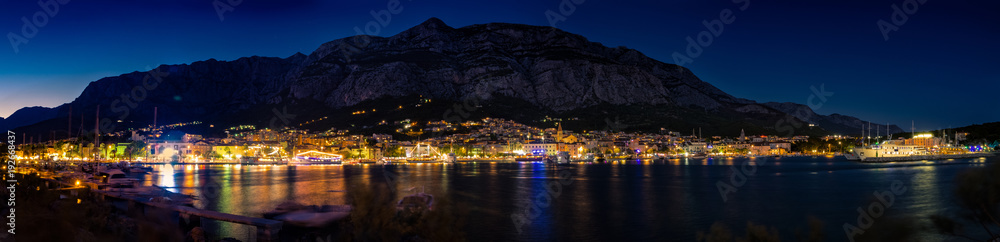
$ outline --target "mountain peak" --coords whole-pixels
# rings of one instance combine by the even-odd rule
[[[411,35],[422,36],[430,34],[431,35],[443,32],[447,32],[455,29],[444,23],[444,21],[434,17],[424,21],[424,22],[405,31],[400,34],[407,35]]]
[[[449,26],[448,26],[445,22],[440,19],[435,17],[432,17],[417,26],[418,27],[422,27],[430,29],[453,29]]]

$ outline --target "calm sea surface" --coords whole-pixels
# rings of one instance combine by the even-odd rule
[[[363,188],[392,185],[399,190],[420,186],[437,198],[446,198],[467,208],[465,228],[466,237],[473,241],[693,241],[697,231],[708,231],[712,224],[720,220],[740,235],[748,221],[777,228],[785,240],[791,240],[797,230],[807,230],[807,215],[824,221],[828,241],[847,241],[842,225],[846,222],[857,225],[858,207],[869,207],[873,192],[890,191],[891,184],[898,180],[907,190],[898,196],[887,213],[922,217],[957,210],[953,194],[956,175],[967,169],[983,166],[999,158],[961,159],[931,162],[907,162],[887,164],[863,164],[846,161],[842,158],[785,157],[779,158],[648,161],[624,161],[606,164],[577,164],[566,166],[485,162],[460,164],[310,166],[154,165],[155,172],[143,176],[145,183],[173,188],[179,192],[200,197],[195,207],[223,212],[257,217],[284,201],[293,200],[306,204],[345,204],[348,187],[358,186]],[[252,227],[210,221],[204,226],[218,237],[231,237],[252,242],[255,236]],[[738,171],[745,162],[759,165],[740,187],[730,181],[734,165]],[[721,180],[737,189],[724,200],[717,186]],[[557,196],[547,195],[546,184],[564,184]],[[519,214],[526,218],[519,233],[512,216]],[[932,234],[922,234],[928,242],[948,239]],[[569,178],[560,183],[560,174]]]

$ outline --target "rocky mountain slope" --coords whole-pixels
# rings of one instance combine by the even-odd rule
[[[474,102],[516,110],[477,109],[481,116],[521,115],[516,109],[532,110],[529,120],[542,115],[564,116],[589,120],[590,126],[606,123],[608,117],[637,117],[632,127],[643,129],[706,127],[733,132],[743,126],[754,128],[760,132],[775,131],[774,123],[788,115],[788,109],[781,105],[763,104],[734,97],[703,81],[685,68],[652,59],[635,50],[622,47],[606,47],[581,36],[550,27],[495,23],[453,28],[434,17],[417,26],[390,37],[356,36],[327,42],[308,55],[298,54],[285,58],[250,57],[229,61],[210,60],[178,65],[162,65],[149,72],[135,72],[92,82],[75,101],[52,109],[55,114],[32,116],[41,121],[52,116],[65,120],[70,106],[76,115],[87,113],[80,126],[93,127],[92,114],[100,106],[101,117],[109,119],[113,128],[148,125],[152,119],[154,106],[159,109],[158,122],[163,123],[197,120],[224,123],[267,122],[278,107],[299,110],[309,117],[338,116],[347,115],[356,106],[415,97],[437,100],[437,110],[400,111],[380,119],[404,118],[418,113],[451,112],[449,104]],[[802,120],[818,119],[820,124],[849,128],[856,118],[832,116],[797,117]],[[340,125],[371,121],[342,118]],[[396,107],[396,102],[385,106]]]
[[[855,117],[838,114],[822,115],[817,114],[806,105],[788,102],[781,103],[773,102],[762,103],[764,105],[791,115],[806,122],[817,125],[826,130],[840,134],[851,135],[860,135],[863,128],[867,131],[868,121],[864,121]],[[884,135],[886,132],[886,124],[872,123],[872,132],[877,131],[876,128],[881,130]],[[901,133],[905,131],[896,125],[890,125],[888,129],[889,133]]]

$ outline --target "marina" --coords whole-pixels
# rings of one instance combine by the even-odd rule
[[[11,1],[2,8],[10,46],[0,64],[0,132],[0,160],[6,197],[3,241],[147,242],[524,241],[870,242],[875,241],[1000,241],[1000,112],[996,112],[997,46],[1000,1],[938,1],[921,9],[925,0],[753,2],[749,1],[453,1],[96,1]]]
[[[444,199],[472,208],[462,216],[490,223],[467,222],[462,231],[469,239],[538,240],[568,239],[603,240],[612,234],[626,234],[631,226],[663,226],[681,221],[686,224],[648,237],[626,236],[622,238],[632,240],[678,238],[694,239],[693,231],[706,231],[715,220],[738,224],[747,219],[770,225],[794,227],[802,221],[790,219],[812,215],[826,221],[851,221],[844,213],[854,210],[854,198],[815,200],[819,197],[793,195],[802,187],[815,187],[823,181],[833,181],[842,186],[826,191],[855,197],[885,185],[888,179],[902,179],[915,188],[909,195],[901,198],[894,211],[901,213],[929,214],[951,207],[938,191],[950,190],[949,180],[965,167],[980,167],[992,161],[996,157],[871,164],[857,163],[841,158],[781,157],[714,159],[621,160],[604,163],[575,163],[566,167],[534,163],[465,162],[454,165],[432,164],[303,166],[245,165],[154,165],[152,173],[135,175],[143,186],[159,186],[187,195],[197,197],[190,211],[211,211],[230,215],[197,213],[209,219],[200,222],[213,238],[231,237],[244,241],[267,241],[260,230],[281,231],[274,222],[259,223],[269,217],[292,221],[300,226],[317,226],[337,220],[334,208],[287,209],[297,212],[281,218],[266,214],[290,200],[303,204],[349,204],[351,187],[376,190],[386,186],[398,191],[389,207],[434,206],[432,200]],[[524,208],[521,199],[544,191],[544,184],[564,171],[570,172],[573,183],[565,187],[549,208],[540,211],[545,216],[567,213],[564,217],[532,221],[523,233],[517,233],[509,214]],[[729,179],[726,171],[745,162],[755,162],[764,164],[731,199],[736,203],[724,202],[719,196],[714,182]],[[728,209],[743,206],[784,207],[782,213],[764,209],[758,213],[778,213],[771,219],[759,219],[755,212],[731,214]],[[682,210],[694,203],[711,204],[724,210]],[[616,206],[620,203],[636,206],[605,210],[601,215],[586,211],[602,206]],[[691,202],[672,194],[686,190],[702,198]],[[748,198],[769,195],[768,206]],[[842,231],[832,226],[826,232],[834,236],[843,236]],[[599,221],[623,219],[635,218],[622,223],[608,224]],[[669,191],[655,196],[642,195],[651,190]],[[109,196],[124,197],[113,191],[105,191]],[[939,207],[935,210],[920,209],[926,206]],[[777,192],[767,187],[780,186]],[[247,219],[230,219],[229,215]],[[871,179],[856,180],[858,176]]]

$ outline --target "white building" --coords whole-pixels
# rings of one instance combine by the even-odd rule
[[[548,143],[530,142],[532,143],[522,144],[522,151],[526,154],[542,155],[545,154],[552,154],[554,155],[557,151],[557,143]]]

